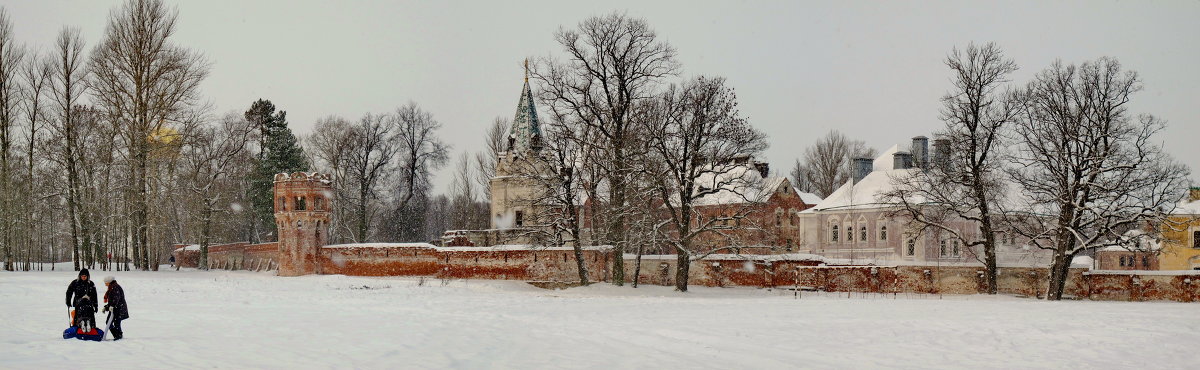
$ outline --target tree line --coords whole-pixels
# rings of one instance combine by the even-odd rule
[[[246,111],[215,114],[200,94],[199,85],[207,77],[211,64],[201,53],[173,42],[179,13],[157,0],[130,0],[110,12],[104,33],[98,42],[89,46],[77,27],[62,27],[51,47],[24,46],[13,38],[13,22],[8,12],[0,6],[0,224],[0,251],[5,270],[55,269],[53,262],[73,261],[73,268],[156,270],[167,259],[176,243],[200,243],[203,268],[209,245],[234,241],[262,242],[276,240],[271,184],[275,173],[318,170],[333,173],[337,181],[333,240],[351,242],[382,240],[428,240],[452,225],[443,215],[461,208],[480,211],[477,199],[468,207],[431,194],[431,173],[447,161],[447,146],[437,137],[439,122],[413,102],[385,114],[367,114],[355,124],[336,117],[321,120],[308,140],[296,136],[289,127],[286,113],[264,98],[251,103]]]

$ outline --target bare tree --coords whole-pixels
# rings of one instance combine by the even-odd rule
[[[2,245],[5,270],[13,270],[13,224],[16,213],[14,209],[11,188],[12,182],[10,168],[10,149],[13,142],[13,128],[19,115],[20,104],[24,94],[24,87],[18,73],[23,66],[25,51],[23,46],[16,44],[12,31],[12,23],[5,8],[0,7],[0,245]]]
[[[182,156],[188,172],[186,177],[188,191],[200,202],[199,209],[192,212],[195,218],[199,218],[200,238],[200,258],[198,266],[202,269],[208,269],[208,248],[213,238],[214,216],[230,209],[223,205],[229,202],[232,194],[239,193],[228,189],[232,187],[231,175],[236,169],[236,163],[247,150],[246,143],[252,139],[255,128],[237,112],[230,112],[215,125],[202,125],[195,128],[186,137],[188,145],[184,146]]]
[[[396,159],[399,149],[392,138],[395,127],[389,123],[386,115],[365,114],[354,128],[353,142],[346,154],[347,176],[347,185],[352,187],[353,204],[355,208],[355,224],[351,237],[355,242],[366,242],[371,238],[370,225],[379,211],[378,199],[380,195],[380,182],[388,177],[393,169],[392,164]]]
[[[498,116],[489,127],[484,136],[486,150],[476,153],[477,176],[476,181],[485,195],[491,193],[491,179],[495,176],[496,166],[499,160],[500,153],[504,151],[505,139],[508,130],[509,120]]]
[[[1129,238],[1125,231],[1162,220],[1182,196],[1189,170],[1165,153],[1154,137],[1165,127],[1164,121],[1149,115],[1134,115],[1127,110],[1131,96],[1142,89],[1141,81],[1134,71],[1123,71],[1117,59],[1102,58],[1076,66],[1055,62],[1050,68],[1038,73],[1022,94],[1024,105],[1015,128],[1018,150],[1012,156],[1010,174],[1022,193],[1029,198],[1028,205],[1008,211],[1029,216],[1019,218],[1023,223],[1012,229],[1029,238],[1035,247],[1052,250],[1054,254],[1047,297],[1052,300],[1061,300],[1072,258],[1082,252]]]
[[[431,181],[431,172],[446,164],[448,160],[448,146],[437,135],[437,131],[442,125],[434,119],[432,114],[421,109],[415,102],[411,102],[399,108],[389,116],[389,123],[395,132],[394,141],[398,145],[396,163],[397,176],[392,209],[397,210],[406,208],[411,199],[424,189],[428,189]]]
[[[349,179],[351,167],[350,161],[351,151],[355,150],[358,140],[358,129],[348,121],[340,117],[330,116],[317,121],[316,127],[312,133],[305,142],[313,148],[306,153],[311,153],[317,161],[314,161],[323,171],[332,174],[334,179],[333,188],[335,195],[331,204],[332,216],[330,226],[331,233],[329,237],[331,241],[339,242],[347,240],[346,236],[354,234],[351,229],[352,208],[348,206],[355,199],[350,196],[350,189],[353,185]]]
[[[850,139],[836,130],[832,130],[812,146],[805,150],[803,162],[803,179],[797,179],[796,185],[805,191],[813,192],[822,197],[827,196],[851,179],[852,175],[851,165],[855,157],[873,157],[877,154],[874,149],[867,148],[863,141]]]
[[[573,248],[580,285],[589,285],[589,274],[583,254],[583,207],[587,194],[582,187],[580,168],[588,162],[587,154],[593,151],[596,143],[590,140],[588,127],[568,124],[559,116],[552,116],[545,122],[542,139],[543,149],[531,155],[516,156],[511,165],[514,173],[522,182],[533,190],[527,199],[513,199],[517,202],[537,211],[530,213],[532,219],[526,224],[533,227],[524,228],[528,236],[539,244],[549,247],[562,247],[569,244]]]
[[[145,269],[158,266],[156,262],[151,266],[149,249],[151,200],[149,177],[151,143],[147,138],[169,125],[195,121],[200,82],[207,76],[209,65],[200,54],[174,44],[170,39],[176,30],[177,11],[168,8],[159,0],[129,0],[123,7],[110,13],[104,37],[91,56],[89,68],[92,72],[91,87],[97,103],[102,107],[109,118],[123,127],[132,167],[130,202],[131,200],[132,243],[138,266]]]
[[[980,247],[983,253],[973,253],[985,266],[988,295],[997,293],[996,233],[998,229],[994,218],[1002,211],[997,203],[1005,200],[1001,150],[1004,144],[1002,132],[1016,120],[1019,105],[1004,92],[999,90],[1007,81],[1007,76],[1018,69],[1016,63],[1006,57],[997,45],[989,43],[981,46],[969,44],[965,50],[954,49],[944,62],[954,74],[954,88],[942,98],[943,106],[941,117],[945,126],[939,137],[949,143],[949,158],[938,158],[938,165],[923,165],[924,169],[893,178],[893,191],[883,195],[903,207],[899,212],[914,222],[918,233],[927,230],[934,230],[957,240],[968,249]],[[964,223],[974,228],[979,233],[962,233]]]
[[[58,35],[55,48],[50,56],[52,67],[50,90],[55,117],[51,126],[57,137],[62,139],[61,152],[62,163],[67,176],[67,210],[72,238],[72,252],[75,270],[80,269],[80,247],[87,244],[83,236],[88,234],[87,230],[80,230],[88,225],[81,225],[79,211],[81,200],[81,190],[78,163],[79,146],[77,125],[78,107],[80,100],[86,92],[85,80],[87,73],[84,67],[82,55],[84,44],[78,28],[63,28]]]
[[[629,239],[626,228],[629,206],[627,196],[630,179],[640,161],[636,160],[637,137],[633,136],[636,104],[654,97],[664,78],[675,75],[678,69],[675,49],[657,36],[645,20],[629,17],[622,13],[591,17],[580,23],[576,29],[560,29],[554,36],[567,55],[565,60],[544,60],[532,75],[540,82],[540,98],[553,114],[569,119],[572,124],[586,125],[595,129],[603,143],[605,160],[593,162],[602,167],[607,182],[609,211],[607,242],[613,245],[613,283],[621,286],[624,282],[623,254]]]
[[[650,144],[662,167],[663,173],[650,177],[658,179],[658,194],[667,215],[662,227],[656,230],[665,242],[673,246],[677,255],[676,276],[676,291],[687,291],[690,262],[713,252],[693,242],[704,234],[717,233],[737,227],[732,221],[742,218],[751,211],[748,207],[730,214],[706,215],[699,210],[698,203],[703,198],[713,196],[755,202],[753,189],[758,186],[746,172],[755,170],[739,162],[738,158],[763,152],[767,146],[764,135],[753,128],[738,112],[736,95],[732,88],[726,86],[723,78],[698,77],[666,92],[650,113]]]
[[[47,118],[46,96],[51,77],[52,65],[50,59],[44,59],[39,55],[34,54],[30,56],[22,72],[22,76],[26,89],[24,111],[27,125],[25,129],[25,150],[26,163],[24,196],[20,206],[24,207],[22,220],[24,232],[22,244],[27,254],[27,259],[33,257],[38,251],[42,250],[40,243],[36,243],[37,234],[35,222],[38,205],[38,195],[35,189],[36,177],[35,166],[38,161],[38,142],[41,127],[46,124]],[[39,262],[45,262],[45,256],[38,256]]]

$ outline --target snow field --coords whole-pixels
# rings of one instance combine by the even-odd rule
[[[0,368],[17,369],[106,368],[544,368],[726,369],[745,368],[1191,368],[1200,358],[1195,346],[1200,339],[1200,305],[1162,302],[1052,302],[1008,297],[950,296],[919,299],[847,298],[843,295],[811,295],[796,301],[788,291],[745,288],[702,288],[683,294],[661,286],[617,287],[606,284],[563,290],[542,290],[520,282],[479,280],[444,282],[428,278],[421,287],[417,278],[376,278],[335,276],[277,277],[264,273],[215,271],[93,272],[94,279],[113,274],[125,289],[132,317],[124,323],[126,340],[100,343],[60,339],[68,320],[62,296],[75,271],[55,272],[0,272]]]

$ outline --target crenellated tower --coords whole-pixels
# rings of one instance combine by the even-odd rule
[[[289,175],[285,173],[276,174],[274,178],[274,212],[277,228],[279,252],[279,276],[296,276],[321,273],[321,267],[319,262],[320,248],[326,244],[330,217],[330,207],[333,196],[331,175],[326,174],[298,172]]]

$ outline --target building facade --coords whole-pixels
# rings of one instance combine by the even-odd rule
[[[933,155],[929,156],[927,137],[920,136],[913,138],[911,151],[901,151],[899,145],[894,146],[876,158],[855,158],[853,179],[840,187],[814,207],[799,214],[799,252],[815,254],[851,263],[954,264],[977,264],[981,259],[981,247],[969,248],[947,231],[935,229],[920,230],[909,218],[901,206],[887,201],[885,195],[894,189],[898,181],[904,181],[921,168],[939,162],[940,158],[948,155],[945,151],[948,146],[945,142],[936,142]],[[1050,252],[1036,248],[1012,233],[998,233],[996,249],[998,264],[1012,266],[1043,266],[1049,264]],[[978,227],[975,223],[964,220],[949,220],[942,225],[969,240],[980,239]]]
[[[1166,270],[1200,270],[1200,187],[1192,187],[1186,196],[1176,207],[1165,223],[1159,226],[1163,240],[1163,247],[1158,256],[1158,262],[1161,269]]]

